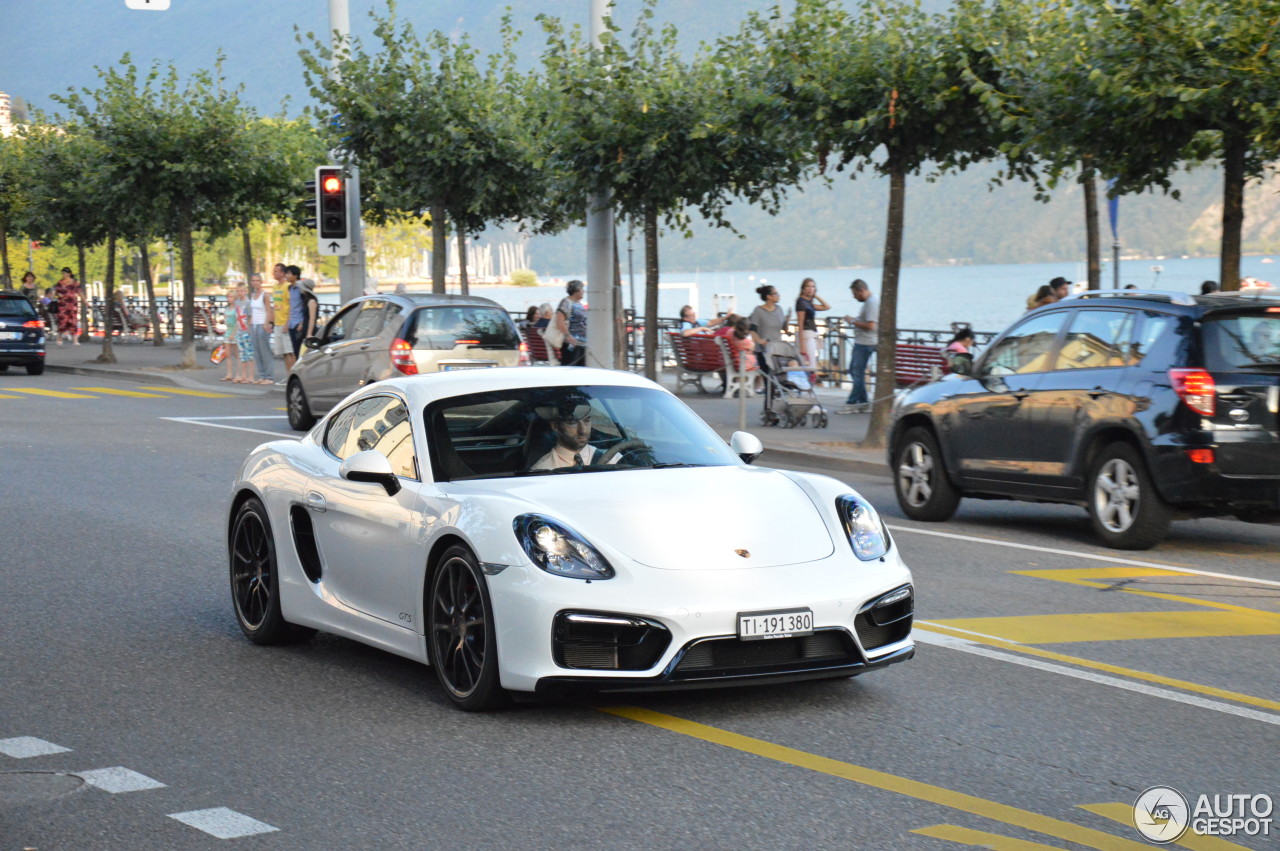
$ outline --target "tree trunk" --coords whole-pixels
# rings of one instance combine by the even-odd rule
[[[895,388],[897,323],[896,318],[902,247],[904,232],[905,188],[906,173],[901,165],[890,154],[890,187],[879,311],[876,322],[878,338],[875,390],[871,417],[866,435],[859,445],[863,448],[884,448],[891,415],[893,392]]]
[[[101,354],[94,361],[99,363],[117,363],[113,350],[113,336],[112,332],[115,322],[116,309],[114,302],[114,294],[116,255],[116,235],[114,231],[109,231],[107,241],[107,253],[106,270],[104,282],[104,300],[102,308],[104,326],[103,333],[103,346]]]
[[[467,255],[466,234],[459,230],[458,239],[458,245],[460,265],[460,293],[465,296],[469,294],[469,287],[467,267]]]
[[[1225,291],[1238,291],[1240,287],[1240,271],[1244,209],[1243,199],[1245,180],[1244,163],[1248,147],[1248,139],[1238,132],[1228,131],[1224,133],[1224,186],[1220,267],[1220,290]]]
[[[139,242],[138,248],[140,253],[149,309],[149,315],[154,346],[164,346],[164,333],[156,300],[154,280],[150,260],[147,241],[144,239]]]
[[[79,280],[81,286],[80,291],[80,330],[79,341],[83,343],[90,340],[88,317],[88,296],[86,276],[86,253],[83,245],[77,245]]]
[[[622,285],[620,259],[618,248],[618,235],[617,216],[613,220],[613,285],[611,289],[612,315],[614,319],[614,348],[612,364],[612,368],[625,370],[628,364],[626,346],[625,323],[622,302]]]
[[[651,206],[644,210],[645,284],[644,355],[644,375],[651,380],[657,381],[658,340],[659,259],[658,216],[657,209]]]
[[[184,368],[196,368],[195,323],[195,300],[196,282],[194,264],[194,253],[192,229],[189,215],[184,215],[180,225],[178,237],[183,286],[183,298],[181,312],[183,327],[181,342],[181,358],[180,365]]]
[[[442,294],[446,292],[447,256],[447,237],[444,205],[442,201],[432,203],[430,212],[432,229],[432,293]]]
[[[1087,247],[1087,274],[1089,290],[1099,290],[1101,274],[1100,257],[1100,237],[1098,223],[1098,211],[1095,172],[1087,156],[1082,163],[1081,183],[1084,197]]]
[[[0,271],[0,288],[7,288],[12,286],[12,274],[10,265],[8,247],[7,243],[8,237],[8,231],[4,224],[0,222],[0,258],[2,258],[2,271]]]
[[[250,234],[250,222],[246,220],[241,224],[242,236],[243,255],[245,266],[245,284],[248,288],[250,278],[253,274],[254,262]]]

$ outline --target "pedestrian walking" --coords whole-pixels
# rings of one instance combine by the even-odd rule
[[[796,300],[795,311],[801,353],[805,364],[815,369],[819,366],[820,341],[816,323],[816,312],[830,310],[829,305],[817,295],[816,282],[811,278],[805,278],[802,282],[799,295]]]
[[[849,369],[852,382],[851,392],[843,407],[837,409],[836,413],[845,414],[865,412],[870,406],[867,390],[866,377],[867,368],[876,351],[879,306],[878,300],[864,280],[856,278],[849,286],[854,299],[862,305],[858,314],[844,317],[845,321],[854,327],[854,342]]]
[[[298,281],[298,286],[302,307],[303,319],[301,327],[301,339],[304,341],[317,335],[318,327],[318,299],[314,293],[314,280],[305,278]]]
[[[585,293],[585,284],[580,280],[570,280],[566,286],[566,295],[557,308],[554,320],[558,329],[563,335],[564,341],[560,350],[560,365],[571,366],[585,366],[587,346],[587,310],[581,303]]]
[[[255,366],[255,379],[251,383],[266,385],[274,384],[274,359],[271,353],[271,339],[274,315],[270,298],[264,290],[262,276],[255,272],[250,279],[251,288],[248,299],[248,308],[252,354]]]
[[[274,282],[271,294],[273,332],[272,333],[271,355],[284,358],[286,372],[291,369],[294,360],[287,330],[290,306],[291,291],[285,277],[286,264],[276,263],[273,268],[272,275]]]
[[[83,294],[83,288],[69,267],[65,267],[61,270],[62,276],[54,288],[55,299],[57,303],[58,345],[62,344],[64,337],[71,340],[73,345],[80,345],[78,338],[80,330],[79,322],[80,304]]]
[[[776,288],[768,284],[758,287],[756,291],[762,303],[756,306],[748,318],[748,323],[755,346],[758,368],[762,372],[771,372],[768,360],[769,347],[771,343],[781,342],[788,322],[788,316],[779,306],[780,294]]]
[[[284,277],[289,286],[289,309],[287,325],[291,354],[286,354],[286,368],[291,369],[301,351],[302,338],[302,328],[304,320],[304,315],[301,291],[297,284],[303,275],[300,267],[296,265],[287,265],[284,271]]]

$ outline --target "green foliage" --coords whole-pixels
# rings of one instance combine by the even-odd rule
[[[515,269],[510,274],[510,283],[517,286],[538,286],[538,276],[533,270],[525,269]]]

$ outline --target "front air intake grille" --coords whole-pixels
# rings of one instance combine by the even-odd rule
[[[708,639],[695,643],[685,651],[673,673],[673,679],[702,678],[706,676],[739,673],[775,673],[807,670],[860,662],[861,657],[845,630],[831,629],[816,632],[810,636],[744,641],[737,638]]]
[[[905,640],[911,633],[914,609],[914,594],[911,586],[903,586],[869,603],[859,612],[854,621],[855,630],[864,649],[869,651]]]
[[[575,669],[640,671],[655,666],[670,643],[670,633],[662,624],[645,618],[611,613],[566,611],[557,614],[553,627],[553,651],[556,664],[561,667]]]

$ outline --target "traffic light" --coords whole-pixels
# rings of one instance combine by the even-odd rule
[[[314,229],[317,227],[317,214],[318,204],[317,181],[313,179],[305,181],[305,197],[303,203],[303,208],[306,215],[303,221],[305,228]]]
[[[314,200],[308,203],[308,210],[314,217],[308,220],[308,225],[316,227],[319,252],[323,255],[342,255],[350,252],[350,232],[348,216],[347,179],[342,166],[321,166],[316,169],[315,178],[313,182]]]

